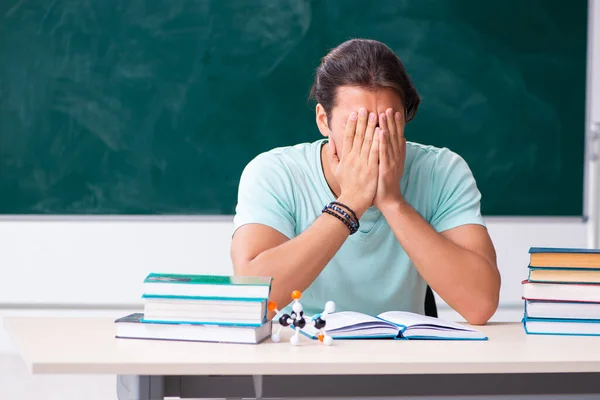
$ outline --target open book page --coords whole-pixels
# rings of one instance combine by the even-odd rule
[[[326,331],[332,331],[367,325],[371,326],[375,325],[379,326],[383,325],[390,326],[386,323],[377,318],[362,313],[351,311],[345,311],[341,312],[333,313],[327,316],[326,323]]]
[[[388,321],[398,325],[402,325],[407,327],[426,326],[441,329],[451,329],[469,331],[473,331],[475,330],[466,325],[459,324],[454,322],[446,321],[436,318],[408,312],[400,311],[391,311],[380,314],[378,317],[386,321]]]
[[[335,337],[378,336],[382,335],[389,336],[395,336],[399,330],[396,326],[378,318],[361,313],[350,311],[343,311],[329,314],[326,319],[326,325],[325,329],[329,335]],[[314,328],[309,317],[306,325],[302,330],[311,336],[317,336],[318,330]]]
[[[410,339],[486,339],[485,335],[469,326],[408,312],[396,311],[385,312],[375,317],[353,311],[344,311],[331,314],[327,316],[325,329],[328,335],[334,338],[395,338],[402,337]],[[319,332],[309,319],[301,332],[315,338]],[[402,330],[402,326],[407,328]]]
[[[381,313],[378,317],[396,324],[401,325],[407,328],[401,332],[401,336],[410,339],[442,339],[447,340],[451,339],[462,340],[486,340],[487,338],[483,333],[467,325],[443,320],[436,318],[408,312],[396,311]]]

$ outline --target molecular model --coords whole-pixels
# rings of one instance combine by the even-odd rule
[[[295,290],[291,296],[293,300],[291,315],[286,313],[279,318],[279,327],[276,333],[272,335],[271,340],[274,342],[280,342],[280,333],[283,327],[292,326],[296,333],[291,337],[290,342],[294,347],[300,344],[300,330],[306,326],[306,320],[304,316],[303,308],[300,299],[302,295],[301,291]],[[316,315],[311,318],[311,322],[315,328],[319,330],[318,340],[328,346],[333,344],[333,337],[327,335],[325,329],[327,316],[335,311],[335,303],[329,300],[325,305],[324,312]],[[275,302],[271,301],[268,304],[268,310],[280,313]]]

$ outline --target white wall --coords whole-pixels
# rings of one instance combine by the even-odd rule
[[[131,219],[90,220],[8,221],[0,222],[0,263],[3,273],[0,283],[0,305],[42,305],[55,304],[64,305],[125,306],[132,307],[141,304],[142,280],[148,272],[214,273],[227,274],[233,273],[228,252],[233,224],[229,220],[208,222],[197,221],[140,220]],[[520,303],[520,281],[526,277],[529,246],[587,246],[586,225],[577,219],[507,219],[487,218],[488,228],[497,249],[499,266],[503,279],[501,301],[504,306]]]

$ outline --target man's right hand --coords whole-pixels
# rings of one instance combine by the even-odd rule
[[[375,113],[368,114],[365,109],[361,108],[358,114],[354,112],[349,116],[344,135],[342,148],[338,150],[333,140],[329,140],[328,153],[328,159],[335,178],[340,186],[341,193],[338,199],[339,202],[348,206],[356,213],[358,218],[372,205],[377,189],[379,162],[379,135],[375,133],[378,117]]]

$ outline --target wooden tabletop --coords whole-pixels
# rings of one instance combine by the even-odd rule
[[[94,318],[6,317],[4,325],[32,373],[73,374],[190,375],[261,375],[400,374],[562,372],[600,372],[600,337],[537,336],[526,335],[520,323],[493,323],[479,328],[489,336],[489,341],[409,341],[403,340],[335,341],[333,346],[327,347],[303,336],[299,347],[289,345],[290,330],[284,329],[281,343],[265,342],[259,345],[152,341],[115,338],[115,327],[112,319]]]

